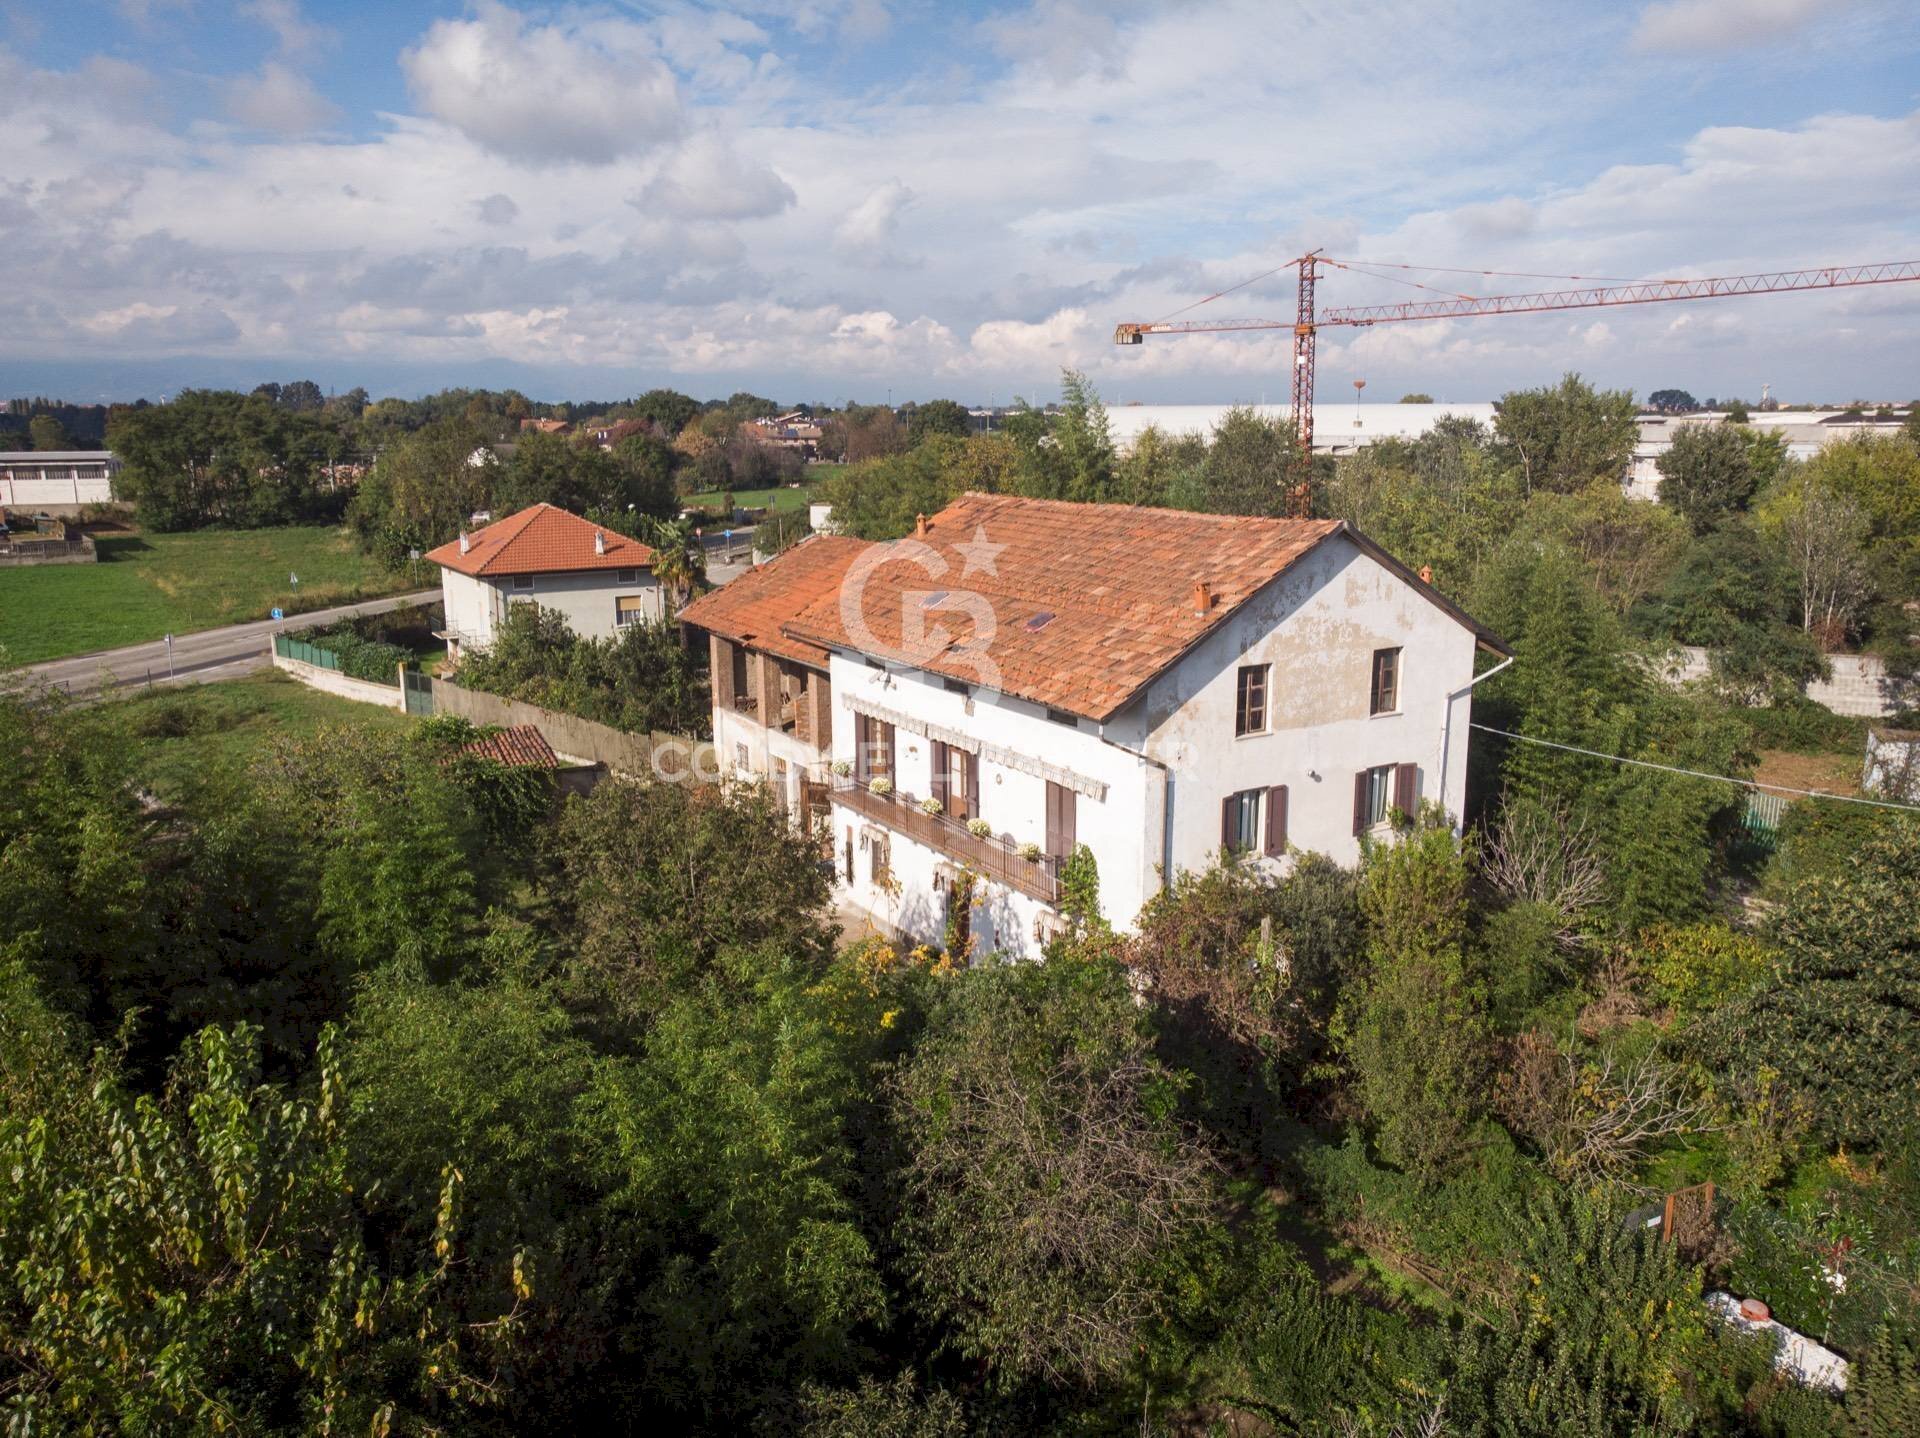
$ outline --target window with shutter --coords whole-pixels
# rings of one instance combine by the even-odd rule
[[[952,802],[948,779],[948,761],[949,747],[943,741],[930,741],[931,795],[951,812]]]
[[[1399,708],[1399,673],[1401,648],[1386,648],[1373,651],[1370,693],[1370,714],[1375,715],[1397,712]]]
[[[1393,807],[1409,818],[1413,817],[1417,808],[1418,766],[1409,762],[1395,766],[1395,775]]]
[[[1385,822],[1394,803],[1399,769],[1412,767],[1389,764],[1359,771],[1355,777],[1354,816],[1354,834],[1359,835]]]
[[[1071,855],[1077,845],[1077,828],[1076,797],[1075,791],[1048,780],[1047,785],[1046,851],[1050,856],[1063,859]]]
[[[1268,856],[1275,857],[1285,854],[1287,842],[1287,810],[1288,790],[1285,784],[1269,787],[1267,794],[1266,842],[1265,851]]]
[[[1235,852],[1249,852],[1259,847],[1260,790],[1246,790],[1230,794],[1222,802],[1222,846]]]
[[[1237,737],[1266,732],[1267,726],[1267,694],[1269,665],[1240,666],[1238,673],[1235,732]]]

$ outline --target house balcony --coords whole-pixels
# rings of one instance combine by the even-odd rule
[[[1050,855],[1031,860],[1022,857],[1014,844],[1000,836],[978,837],[967,830],[964,823],[945,814],[928,814],[919,808],[919,799],[896,792],[882,796],[873,793],[865,784],[851,777],[833,776],[832,787],[834,801],[872,821],[946,856],[986,879],[1006,885],[1041,902],[1056,906],[1059,900],[1059,861]]]

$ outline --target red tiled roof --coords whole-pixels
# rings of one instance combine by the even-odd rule
[[[461,752],[496,761],[509,766],[551,769],[558,767],[557,757],[538,728],[532,725],[516,725],[503,728],[495,733],[462,746]]]
[[[463,554],[458,539],[438,547],[424,556],[430,561],[474,577],[651,567],[655,553],[646,545],[544,502],[523,510],[468,534],[468,550]],[[604,535],[604,553],[595,552],[595,535]]]
[[[827,650],[784,633],[782,626],[816,601],[838,593],[851,563],[872,546],[865,540],[816,534],[688,605],[677,617],[729,640],[822,670],[828,666]]]
[[[931,519],[923,533],[882,546],[853,570],[846,591],[820,597],[784,627],[788,637],[817,645],[855,650],[974,683],[994,681],[1004,692],[1095,720],[1105,720],[1261,588],[1335,533],[1343,532],[1478,634],[1479,627],[1341,521],[1254,518],[968,493]],[[1196,604],[1195,588],[1204,582],[1211,600],[1203,612]],[[991,631],[977,631],[973,607],[991,618]],[[960,607],[941,607],[949,592]]]

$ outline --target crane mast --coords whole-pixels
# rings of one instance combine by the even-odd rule
[[[1140,344],[1148,334],[1224,333],[1291,328],[1294,337],[1291,385],[1291,415],[1298,444],[1295,475],[1288,489],[1288,513],[1306,516],[1309,497],[1307,482],[1311,457],[1317,330],[1324,326],[1364,327],[1382,323],[1537,312],[1820,289],[1920,280],[1920,260],[1850,266],[1808,268],[1748,275],[1650,281],[1498,296],[1451,295],[1438,300],[1333,309],[1317,315],[1315,295],[1319,266],[1350,267],[1316,249],[1288,263],[1297,271],[1295,320],[1239,319],[1121,323],[1115,329],[1115,344]]]

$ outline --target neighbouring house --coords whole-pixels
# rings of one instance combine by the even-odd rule
[[[611,450],[623,440],[635,436],[650,435],[654,433],[654,426],[644,417],[619,421],[596,427],[589,431],[589,436],[599,449]]]
[[[593,638],[613,637],[630,624],[665,619],[667,602],[653,572],[653,551],[646,545],[545,502],[468,532],[424,556],[441,567],[446,628],[442,634],[455,661],[464,650],[486,648],[513,604],[535,604],[560,615],[576,635]]]
[[[556,418],[531,417],[521,419],[519,423],[520,433],[531,432],[550,434],[567,434],[572,427],[568,421]]]
[[[827,785],[832,736],[830,656],[826,647],[784,634],[782,625],[802,609],[839,592],[853,563],[871,547],[864,540],[812,535],[773,559],[699,598],[679,612],[680,621],[706,632],[709,644],[716,761],[733,772],[764,780],[787,812],[811,828],[823,823],[828,816]]]
[[[828,551],[817,538],[763,566],[754,603],[761,616],[744,651],[785,660],[799,643],[827,656],[820,698],[829,702],[832,853],[843,900],[912,939],[941,942],[955,893],[971,896],[955,917],[977,950],[1032,956],[1062,926],[1062,866],[1082,845],[1095,861],[1102,913],[1123,930],[1174,873],[1208,867],[1224,847],[1280,867],[1299,849],[1354,863],[1364,835],[1389,833],[1392,815],[1432,798],[1457,815],[1464,800],[1468,716],[1477,652],[1509,653],[1495,637],[1345,522],[1245,518],[968,493],[899,542]],[[716,736],[725,733],[722,670],[715,660]]]
[[[555,770],[559,767],[558,758],[539,729],[531,723],[505,726],[461,746],[462,753],[500,763],[506,766]]]

